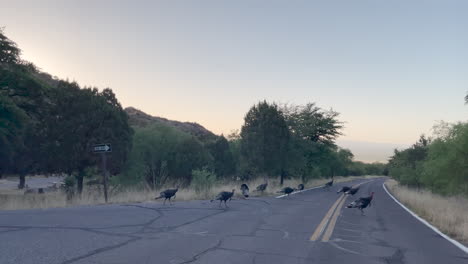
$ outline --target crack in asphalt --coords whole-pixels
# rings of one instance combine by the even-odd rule
[[[7,228],[18,228],[18,229],[14,231],[18,231],[30,229],[37,229],[42,230],[40,229],[47,230],[47,229],[54,230],[76,230],[88,232],[105,235],[111,236],[124,237],[129,237],[134,238],[135,236],[119,233],[114,233],[101,231],[94,228],[74,227],[63,227],[57,226],[53,227],[45,226],[0,226],[0,227]]]
[[[212,247],[210,247],[195,255],[190,259],[186,261],[178,263],[180,264],[184,264],[191,263],[198,260],[199,257],[211,251],[218,249],[219,247],[222,243],[223,239],[221,239]]]
[[[0,226],[0,228],[8,228],[14,230],[7,230],[0,232],[1,233],[20,231],[29,229],[58,230],[75,230],[94,233],[102,235],[118,237],[125,237],[130,239],[116,245],[104,247],[91,251],[88,253],[62,262],[62,264],[68,264],[105,252],[116,249],[145,238],[135,234],[152,233],[161,233],[161,231],[172,230],[218,215],[226,212],[229,210],[221,209],[210,209],[212,210],[216,210],[217,212],[200,217],[191,221],[185,222],[181,224],[173,226],[158,228],[149,227],[164,215],[160,209],[136,205],[124,205],[127,206],[131,206],[147,210],[151,210],[158,213],[157,216],[144,223],[137,224],[123,225],[99,228],[74,227],[50,226]],[[141,227],[142,227],[139,231],[129,234],[106,232],[101,230],[126,227]],[[155,230],[159,230],[159,232],[146,232],[144,231],[149,228]]]
[[[128,244],[139,240],[143,238],[134,238],[129,240],[128,240],[116,245],[105,247],[100,248],[92,251],[88,253],[62,262],[62,264],[67,264],[75,262],[92,256],[98,254],[112,250],[118,248],[122,247]]]
[[[151,210],[156,211],[176,211],[181,209],[188,210],[210,210],[219,211],[224,209],[215,208],[197,207],[176,207],[175,205],[171,205],[174,207],[166,206],[168,207],[153,207],[143,206],[135,204],[124,204],[126,205],[121,205],[119,206],[130,207],[134,207],[138,208]]]
[[[0,231],[0,234],[4,234],[7,233],[21,231],[30,229],[27,227],[23,227],[25,228],[11,228],[11,230]]]
[[[155,232],[148,232],[151,233],[157,233],[166,231],[171,231],[178,228],[206,219],[211,217],[214,216],[227,212],[227,210],[224,210],[222,211],[200,217],[195,219],[178,225],[172,226],[163,227],[155,228],[149,228],[155,230]]]

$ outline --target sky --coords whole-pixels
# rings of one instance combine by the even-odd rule
[[[226,134],[242,126],[244,116],[251,106],[261,100],[280,103],[301,104],[312,102],[325,109],[333,109],[341,114],[339,119],[345,123],[344,135],[338,139],[338,144],[352,150],[357,160],[370,161],[385,161],[395,148],[404,148],[415,142],[421,134],[431,135],[432,126],[441,120],[449,122],[466,121],[468,116],[468,106],[462,101],[468,90],[468,1],[347,0],[301,1],[176,1],[90,1],[45,1],[0,0],[0,23],[8,37],[15,41],[23,51],[23,57],[55,76],[76,81],[81,85],[112,88],[124,107],[132,106],[152,115],[183,121],[197,122],[218,134]]]

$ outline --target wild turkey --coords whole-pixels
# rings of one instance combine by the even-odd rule
[[[354,196],[358,191],[359,191],[360,187],[354,187],[356,188],[352,188],[347,191],[346,194],[350,194]]]
[[[338,191],[336,192],[338,193],[342,192],[345,193],[351,189],[351,188],[352,187],[344,186]]]
[[[244,197],[247,197],[245,198],[249,197],[249,188],[247,184],[242,184],[240,188]]]
[[[265,184],[261,184],[256,187],[256,190],[262,192],[264,192],[266,189],[268,185],[268,183],[263,183]]]
[[[295,191],[296,189],[290,187],[286,187],[284,188],[277,193],[283,193],[288,195]]]
[[[304,190],[304,184],[299,184],[297,188],[299,190]]]
[[[363,209],[367,207],[368,205],[370,208],[373,198],[374,192],[371,192],[371,195],[368,197],[362,197],[351,203],[346,207],[349,208],[357,208],[361,210],[362,215],[364,215],[364,213]]]
[[[174,199],[179,187],[178,185],[176,189],[168,189],[160,193],[160,196],[155,198],[155,200],[163,198],[165,198],[164,202],[163,204],[165,205],[166,200],[169,200],[169,203],[171,203],[171,199],[174,195]]]
[[[234,188],[232,191],[233,192],[227,192],[225,191],[221,192],[212,200],[209,202],[213,202],[215,200],[219,200],[220,202],[219,206],[221,206],[221,203],[224,201],[226,208],[227,206],[226,202],[232,198],[234,194],[235,190]]]
[[[333,186],[334,179],[332,175],[332,180],[326,183],[325,184],[324,186],[328,191],[330,187]]]

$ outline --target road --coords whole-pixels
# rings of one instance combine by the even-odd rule
[[[228,209],[219,208],[217,203],[206,201],[177,202],[173,207],[154,202],[123,205],[109,205],[40,210],[0,211],[0,263],[43,264],[64,263],[144,263],[253,263],[257,264],[266,263],[386,263],[435,264],[468,263],[468,255],[438,235],[406,212],[390,198],[382,188],[383,178],[361,184],[361,191],[356,196],[365,196],[371,191],[375,191],[375,202],[363,217],[358,210],[344,208],[354,197],[341,198],[335,191],[344,184],[336,184],[331,191],[316,189],[278,199],[273,197],[232,200]],[[368,180],[353,181],[356,185]]]

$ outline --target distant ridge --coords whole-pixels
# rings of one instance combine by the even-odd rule
[[[165,125],[170,126],[192,135],[199,139],[200,141],[205,142],[215,140],[218,136],[213,133],[197,123],[191,122],[184,122],[169,120],[165,118],[153,116],[147,114],[142,111],[137,109],[133,107],[128,107],[123,110],[128,114],[129,118],[129,124],[132,126],[141,127],[145,127],[152,124],[156,123],[160,123]]]

